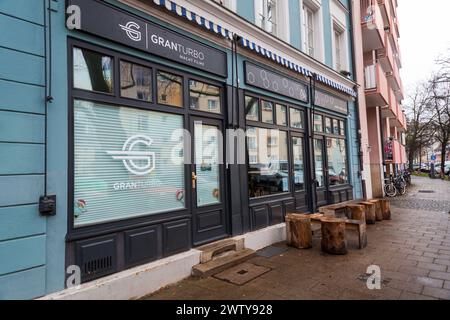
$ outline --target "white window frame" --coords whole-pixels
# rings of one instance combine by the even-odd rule
[[[349,68],[350,65],[349,60],[350,59],[349,52],[349,37],[347,23],[347,14],[338,0],[332,0],[330,1],[331,21],[332,19],[331,28],[332,40],[333,64],[333,68],[337,71],[350,71]],[[339,64],[341,65],[340,70],[337,70],[338,61],[336,61],[336,41],[335,32],[339,32],[341,34],[340,39],[340,48],[341,56]]]
[[[213,0],[216,2],[220,4],[230,10],[234,12],[236,12],[237,8],[237,0]]]
[[[343,48],[345,41],[343,40],[345,33],[344,34],[345,31],[341,29],[341,28],[334,24],[333,27],[333,65],[335,70],[339,72],[345,69],[344,65],[345,65],[344,57],[345,53],[345,48]]]
[[[306,13],[308,9],[313,15],[313,30],[314,34],[313,45],[314,51],[312,57],[322,62],[324,62],[325,57],[324,46],[323,17],[322,0],[299,0],[301,10],[300,22],[301,20],[302,47],[302,51],[309,55],[310,55],[308,48],[308,39],[306,27]]]
[[[277,37],[283,40],[288,41],[290,36],[289,33],[289,20],[288,1],[284,0],[254,0],[255,18],[255,24],[259,27]],[[273,5],[273,9],[271,21],[272,22],[268,22],[269,9],[269,5]]]

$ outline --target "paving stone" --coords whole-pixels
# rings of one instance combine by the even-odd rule
[[[423,293],[425,295],[433,297],[440,299],[450,300],[450,290],[444,289],[435,288],[429,287],[425,287]]]
[[[431,273],[430,271],[429,277],[437,279],[448,280],[450,281],[450,273],[445,272],[433,271]]]
[[[439,271],[444,272],[447,270],[447,266],[443,265],[441,265],[433,263],[429,263],[419,262],[417,266],[419,268],[427,269],[431,271]]]
[[[426,296],[418,294],[405,291],[401,293],[400,300],[436,300],[436,298]]]
[[[444,281],[442,280],[425,277],[416,277],[418,278],[414,279],[415,282],[420,284],[424,286],[438,288],[442,288],[444,283]]]

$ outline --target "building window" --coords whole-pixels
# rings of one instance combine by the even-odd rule
[[[237,0],[213,0],[216,2],[230,10],[236,12],[236,8]]]
[[[190,93],[190,107],[191,109],[203,111],[215,113],[221,113],[221,106],[220,88],[216,86],[210,85],[199,81],[191,80],[189,81]]]
[[[283,126],[287,126],[287,108],[286,106],[277,104],[276,107],[276,119],[277,125]]]
[[[291,128],[299,129],[303,129],[304,127],[304,118],[303,111],[294,108],[290,108],[290,124]]]
[[[183,78],[169,73],[159,71],[157,74],[158,103],[160,104],[178,107],[183,107]]]
[[[256,23],[259,27],[272,34],[277,36],[277,23],[276,19],[277,13],[277,0],[255,0]]]
[[[185,208],[185,201],[179,195],[185,193],[183,144],[171,138],[174,131],[183,129],[183,116],[179,115],[124,107],[120,107],[80,100],[74,100],[74,226],[79,227],[161,213]],[[125,149],[136,153],[133,158],[124,153]],[[175,153],[180,157],[173,157]]]
[[[305,189],[304,164],[303,141],[303,139],[299,137],[293,137],[292,140],[293,151],[294,181],[294,185],[295,191],[302,191]]]
[[[314,117],[314,131],[317,132],[323,132],[323,119],[322,115],[315,114]]]
[[[343,70],[342,61],[342,43],[343,33],[340,31],[335,29],[334,32],[334,54],[335,66],[335,70],[339,72]]]
[[[307,54],[313,57],[315,56],[315,13],[311,8],[306,5],[303,5],[303,27],[304,31],[303,33],[304,45],[304,49]]]
[[[121,94],[122,97],[141,100],[148,102],[152,102],[152,70],[149,68],[135,64],[123,61],[120,61],[120,72]]]
[[[253,127],[247,127],[247,139],[249,163],[248,168],[249,194],[249,198],[255,198],[289,192],[289,174],[288,147],[287,132],[284,131]]]
[[[258,99],[250,96],[246,96],[245,98],[246,118],[247,120],[252,121],[259,121],[259,110]]]
[[[325,133],[330,134],[332,133],[332,119],[327,117],[326,119],[325,117]]]
[[[344,139],[332,138],[327,138],[327,146],[328,168],[329,182],[330,186],[342,185],[342,184],[348,184],[347,162],[346,147],[346,143]]]
[[[113,93],[113,61],[112,57],[100,54],[86,49],[74,48],[73,51],[73,85],[75,89],[79,89],[104,93],[111,94]]]
[[[263,123],[272,124],[274,123],[273,110],[274,112],[273,104],[272,102],[264,101],[262,101],[262,121]]]

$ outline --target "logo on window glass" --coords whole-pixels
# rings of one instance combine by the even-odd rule
[[[151,145],[153,141],[150,137],[143,135],[136,135],[129,138],[125,143],[121,151],[107,151],[107,154],[112,156],[113,159],[118,160],[122,160],[125,167],[129,172],[135,175],[142,176],[146,175],[152,172],[155,168],[155,153],[147,150]]]
[[[119,27],[126,32],[127,36],[132,40],[137,42],[141,41],[142,37],[142,33],[139,31],[140,27],[136,22],[134,22],[130,21],[124,25],[119,24]]]

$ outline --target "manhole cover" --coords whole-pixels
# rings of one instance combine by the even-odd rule
[[[287,251],[288,249],[287,247],[283,247],[269,246],[257,252],[257,255],[263,257],[270,258],[274,256],[279,255]]]
[[[435,193],[435,191],[429,190],[419,190],[418,193],[422,193],[429,194]]]
[[[272,270],[267,267],[259,266],[249,263],[244,263],[224,271],[218,274],[214,275],[215,278],[234,284],[239,285],[243,285]]]

